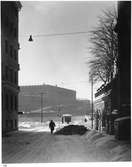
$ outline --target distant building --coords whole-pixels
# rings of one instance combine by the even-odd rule
[[[19,111],[23,111],[28,112],[39,109],[41,108],[41,104],[43,103],[43,107],[48,106],[57,107],[55,106],[61,105],[72,104],[76,102],[76,91],[71,90],[54,86],[43,84],[45,85],[40,85],[26,86],[22,86],[20,87],[19,102]]]
[[[19,21],[18,14],[21,8],[22,7],[20,2],[16,1],[2,1],[1,4],[1,47],[2,67],[2,132],[6,132],[14,130],[17,130],[18,126],[18,94],[19,90],[18,81],[18,73],[19,69],[18,58],[18,51],[19,47],[18,40],[18,23]]]

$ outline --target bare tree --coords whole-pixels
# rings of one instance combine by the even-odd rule
[[[105,84],[109,82],[113,79],[115,71],[115,69],[118,70],[117,68],[118,58],[118,44],[117,35],[114,30],[115,28],[115,23],[117,19],[116,9],[115,11],[114,7],[112,10],[103,11],[103,15],[99,17],[98,24],[94,29],[94,30],[90,32],[90,41],[92,45],[90,48],[91,52],[92,56],[93,54],[93,59],[88,62],[90,69],[89,76],[90,82],[92,77],[94,82],[101,81]]]

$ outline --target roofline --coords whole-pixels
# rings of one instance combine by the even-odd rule
[[[20,89],[22,86],[23,88],[26,87],[35,87],[39,86],[40,87],[47,86],[56,88],[61,89],[68,91],[71,91],[75,93],[76,95],[76,90],[74,90],[70,89],[57,86],[45,84],[40,84],[42,85],[19,85]]]

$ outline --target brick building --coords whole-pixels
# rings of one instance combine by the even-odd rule
[[[18,51],[19,47],[18,40],[18,26],[19,18],[18,14],[21,8],[22,7],[20,2],[16,1],[2,1],[1,4],[1,48],[2,68],[2,132],[12,131],[17,129],[18,115],[18,94],[19,90],[18,81],[18,73],[19,69],[18,58]]]
[[[41,103],[43,103],[43,107],[47,106],[51,106],[56,107],[54,106],[61,105],[72,104],[76,102],[76,91],[71,90],[62,88],[55,86],[48,85],[44,84],[45,85],[40,85],[26,86],[22,86],[20,87],[19,102],[19,111],[23,111],[28,112],[42,108],[41,107]]]

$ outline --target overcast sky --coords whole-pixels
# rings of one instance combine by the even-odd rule
[[[61,2],[37,1],[31,2],[25,1],[21,1],[23,7],[22,8],[19,14],[19,39],[20,43],[19,60],[20,65],[19,78],[19,84],[22,85],[46,84],[55,85],[66,88],[76,90],[78,98],[86,98],[90,99],[91,95],[90,90],[90,84],[88,81],[88,67],[86,64],[87,58],[93,56],[88,52],[89,42],[89,34],[78,34],[58,36],[50,36],[46,37],[39,34],[52,34],[78,32],[89,32],[93,27],[97,25],[98,16],[102,14],[102,10],[107,9],[114,5],[116,5],[116,1],[77,1],[70,2],[59,1]],[[30,33],[33,37],[34,42],[29,42],[28,40]]]

